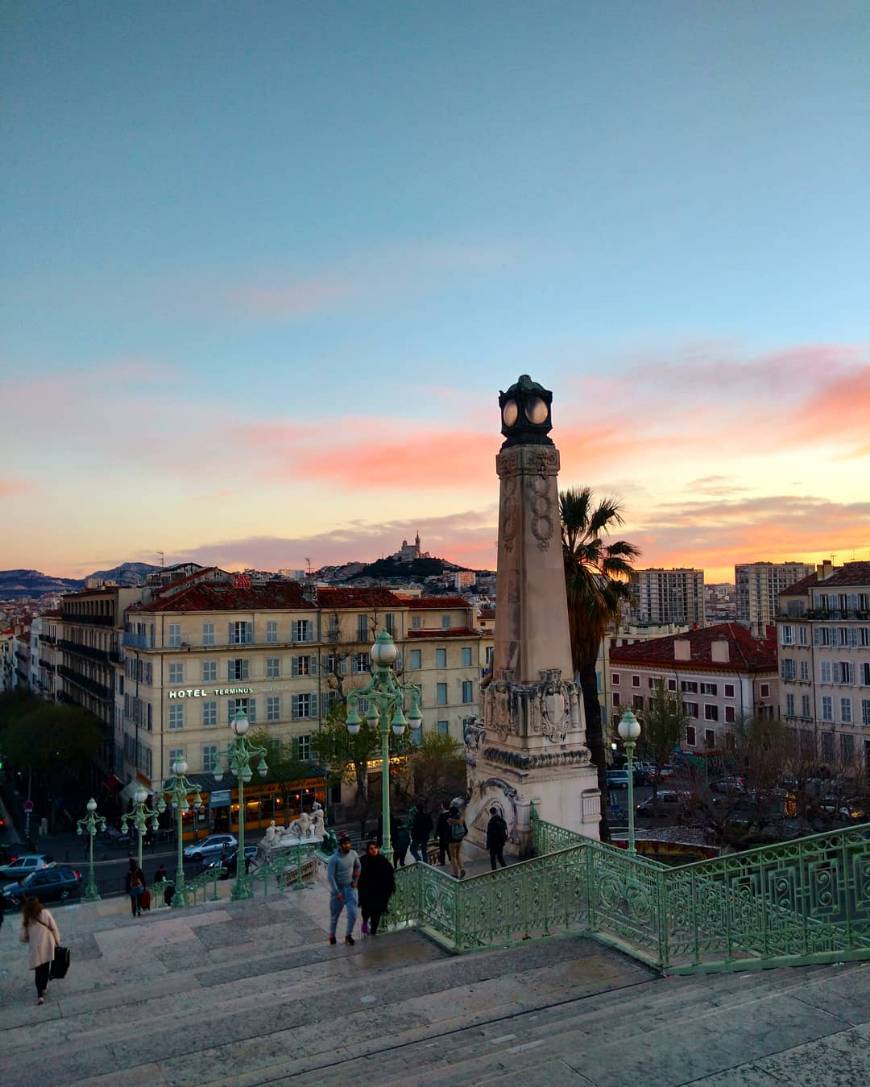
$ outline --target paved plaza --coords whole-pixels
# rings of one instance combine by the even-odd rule
[[[737,975],[660,978],[645,967],[590,940],[568,936],[530,942],[516,949],[452,957],[415,932],[388,934],[347,947],[326,945],[327,894],[321,885],[236,904],[221,885],[222,900],[180,911],[161,910],[133,920],[125,899],[55,910],[64,940],[73,950],[69,977],[51,984],[46,1005],[38,1008],[23,946],[16,942],[18,918],[9,914],[0,939],[0,1057],[3,1087],[105,1087],[123,1082],[127,1087],[248,1087],[297,1083],[330,1087],[354,1083],[442,1085],[473,1084],[622,1087],[673,1085],[865,1085],[870,1079],[870,965],[832,966]]]

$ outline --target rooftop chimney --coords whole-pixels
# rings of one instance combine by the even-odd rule
[[[717,639],[711,643],[712,657],[712,661],[720,663],[729,663],[729,644],[727,639]]]
[[[816,570],[818,580],[822,581],[832,576],[834,572],[833,562],[830,560],[824,560],[823,562],[817,565]]]
[[[674,659],[678,661],[687,661],[691,660],[691,642],[687,639],[674,639]]]

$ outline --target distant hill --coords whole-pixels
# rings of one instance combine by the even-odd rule
[[[84,580],[60,578],[45,574],[39,571],[30,569],[18,569],[14,570],[0,571],[0,599],[13,600],[41,596],[45,594],[58,594],[77,591],[84,587]]]
[[[144,583],[148,575],[160,570],[161,567],[151,564],[136,562],[125,562],[120,565],[110,569],[94,572],[87,576],[91,578],[108,581],[114,581],[123,586],[137,586]]]
[[[419,579],[440,575],[446,572],[453,572],[464,568],[439,558],[420,558],[407,562],[402,562],[392,558],[383,558],[365,566],[352,578],[390,578]]]

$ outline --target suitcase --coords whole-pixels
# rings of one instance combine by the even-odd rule
[[[141,895],[141,910],[150,910],[151,902],[151,894],[146,888]]]
[[[70,963],[70,950],[66,947],[58,945],[55,948],[54,957],[51,964],[50,975],[50,979],[61,979],[65,977],[68,971]]]

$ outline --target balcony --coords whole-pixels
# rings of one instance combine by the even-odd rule
[[[70,641],[62,638],[58,643],[59,647],[66,652],[102,663],[108,664],[113,662],[113,656],[112,651],[108,651]],[[117,657],[117,652],[114,656]]]
[[[81,615],[70,612],[64,612],[62,616],[64,624],[78,624],[98,626],[111,628],[116,625],[114,617],[110,615],[106,616]]]
[[[80,688],[95,697],[103,701],[111,702],[115,699],[112,689],[64,665],[60,665],[57,669],[58,674],[72,684]]]
[[[149,642],[148,636],[144,634],[139,634],[126,631],[122,633],[122,646],[136,649],[145,650],[153,647]]]

